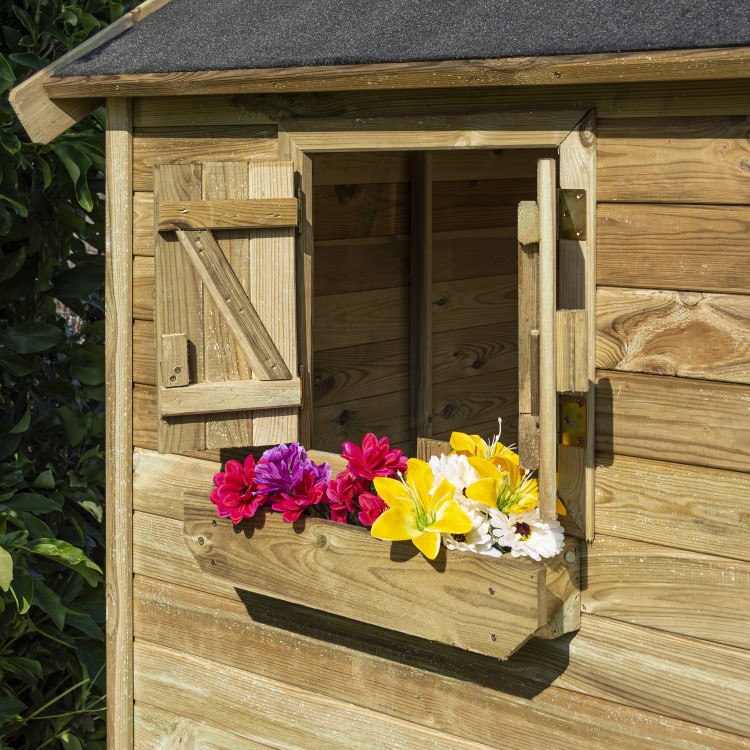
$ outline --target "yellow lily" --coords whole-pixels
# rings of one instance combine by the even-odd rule
[[[413,458],[408,460],[406,476],[402,482],[391,478],[376,477],[373,481],[375,490],[389,508],[375,522],[371,529],[372,536],[383,540],[394,541],[410,540],[428,559],[435,559],[439,551],[441,540],[441,533],[462,534],[469,532],[472,527],[472,520],[454,499],[455,487],[445,479],[432,493],[433,475],[429,463]]]
[[[453,432],[450,439],[450,443],[453,450],[452,454],[463,455],[467,457],[474,457],[486,460],[499,468],[512,471],[509,467],[513,465],[518,469],[519,465],[519,457],[512,449],[500,442],[498,435],[488,444],[480,435],[470,435],[459,432]]]

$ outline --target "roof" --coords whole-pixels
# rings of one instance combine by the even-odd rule
[[[359,64],[476,59],[738,46],[750,45],[750,14],[747,0],[563,0],[407,0],[174,0],[107,42],[54,73],[55,77],[81,76]]]

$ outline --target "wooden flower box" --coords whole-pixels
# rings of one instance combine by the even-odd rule
[[[207,493],[186,498],[184,527],[187,543],[203,570],[233,584],[236,588],[295,603],[359,621],[506,660],[531,637],[552,638],[580,627],[580,572],[578,539],[567,539],[564,551],[554,559],[536,562],[528,558],[494,558],[442,549],[436,561],[430,562],[410,543],[389,543],[372,538],[368,530],[311,517],[289,525],[276,513],[263,513],[234,527],[229,519],[218,519]]]

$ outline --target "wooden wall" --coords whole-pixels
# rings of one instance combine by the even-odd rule
[[[516,89],[476,92],[387,93],[160,100],[136,102],[135,415],[134,568],[136,747],[140,749],[375,748],[504,748],[513,745],[556,748],[750,748],[750,392],[747,334],[750,291],[750,94],[745,81],[696,84]],[[598,109],[598,271],[596,539],[583,560],[583,622],[579,633],[552,641],[532,641],[507,663],[497,662],[240,592],[201,572],[182,540],[182,498],[216,471],[215,462],[154,454],[149,177],[144,165],[153,160],[274,157],[273,124],[278,117],[390,113],[409,110],[582,105]],[[388,185],[384,210],[401,180],[386,177],[373,184]],[[391,263],[399,265],[398,242],[388,240]]]

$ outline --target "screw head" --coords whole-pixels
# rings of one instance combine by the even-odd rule
[[[494,633],[490,635],[490,639],[492,642],[496,642],[497,641],[497,637]]]
[[[583,437],[578,436],[577,441],[576,441],[578,445],[582,445],[584,441]]]
[[[169,379],[173,382],[176,381],[176,377],[175,375],[171,375]]]
[[[488,589],[488,594],[492,596],[495,594],[495,589],[491,587],[489,588]]]
[[[216,567],[216,563],[217,564],[215,560],[211,560],[210,563],[212,567]]]
[[[205,544],[205,541],[203,537],[198,537],[198,544],[202,546]]]
[[[583,230],[578,230],[576,231],[576,235],[579,239],[580,238],[583,236]]]
[[[181,367],[177,366],[179,367],[175,367],[174,370],[175,373],[180,373],[181,371]]]

